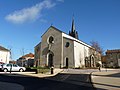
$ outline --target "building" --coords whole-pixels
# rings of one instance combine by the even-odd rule
[[[9,63],[14,64],[16,64],[16,61],[12,60],[10,60]]]
[[[40,50],[41,46],[41,41],[40,43],[36,45],[34,49],[35,53],[35,63],[34,61],[35,66],[39,66],[40,64],[40,56],[41,48]]]
[[[120,49],[116,49],[114,50],[107,50],[106,53],[107,66],[110,67],[120,67]]]
[[[42,40],[41,41],[38,45],[35,46],[35,60],[36,66],[46,66],[50,67],[53,66],[58,68],[58,67],[62,68],[66,67],[67,68],[75,68],[92,67],[96,67],[96,63],[100,63],[101,65],[101,57],[100,53],[96,52],[96,51],[93,47],[78,39],[78,34],[76,30],[75,29],[74,18],[72,21],[72,27],[70,33],[69,31],[69,35],[65,33],[53,26],[50,26],[46,32],[41,36]]]
[[[107,65],[107,60],[106,55],[102,56],[101,57],[102,67],[106,67]]]
[[[1,46],[0,47],[0,63],[9,63],[10,57],[10,50],[7,49]]]
[[[30,53],[28,54],[27,54],[19,58],[16,63],[20,66],[31,67],[35,66],[34,65],[34,54]]]

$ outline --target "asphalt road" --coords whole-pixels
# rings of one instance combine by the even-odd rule
[[[74,78],[78,78],[80,79],[82,77],[83,80],[82,81],[85,81],[86,78],[85,77],[89,77],[88,76],[82,75],[75,75],[77,74],[73,75],[69,75],[69,74],[62,80],[64,81],[59,81],[58,79],[58,81],[50,79],[42,78],[31,77],[19,75],[9,74],[0,74],[0,82],[13,83],[20,85],[25,88],[23,89],[26,90],[93,90],[95,89],[91,86],[90,88],[89,86],[84,84],[85,85],[78,85],[74,83],[70,83],[75,81],[70,79],[74,79],[77,80]],[[57,77],[61,78],[61,76],[63,77],[65,76],[63,75],[58,76],[60,75],[56,76]],[[78,83],[81,82],[81,81],[77,81]],[[91,85],[91,84],[89,81],[89,85]],[[16,89],[14,90],[17,90],[17,86]],[[9,90],[10,90],[10,89],[8,86]],[[84,77],[84,79],[83,78]]]
[[[46,78],[48,79],[57,81],[66,82],[64,83],[69,83],[82,86],[86,86],[90,88],[95,89],[92,84],[91,81],[91,74],[90,76],[91,72],[95,71],[97,70],[83,70],[71,69],[67,69],[65,70],[61,73],[58,74],[58,75],[51,77]]]

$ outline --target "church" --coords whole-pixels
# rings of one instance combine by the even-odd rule
[[[73,18],[72,23],[71,31],[69,31],[69,34],[64,33],[64,32],[53,26],[50,26],[47,30],[41,37],[41,42],[35,46],[35,64],[36,66],[40,66],[44,67],[45,66],[49,67],[53,66],[57,68],[81,68],[92,67],[96,67],[97,62],[98,63],[101,63],[101,57],[100,53],[96,51],[93,47],[80,40],[79,39],[78,33],[75,29],[74,19]]]

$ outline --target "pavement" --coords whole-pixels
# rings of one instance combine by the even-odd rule
[[[100,71],[102,72],[92,72],[91,75],[91,79],[92,83],[95,88],[99,88],[102,90],[120,90],[120,69],[115,70],[117,69],[108,69],[107,72],[104,68],[103,70]],[[96,89],[98,90],[100,89]]]
[[[98,89],[96,90],[120,90],[120,69],[106,69],[102,68],[101,71],[99,71],[97,70],[92,72],[91,75],[91,81],[94,87]],[[13,72],[10,74],[9,72],[5,74],[12,75],[21,75],[21,74],[23,75],[37,77],[41,78],[54,76],[58,74],[59,73],[61,73],[65,70],[61,69],[54,69],[54,74],[50,74],[52,73],[50,72],[44,74],[38,73],[40,74],[35,74],[35,72]],[[23,90],[25,89],[21,86],[16,84],[7,83],[3,82],[0,82],[0,90],[17,90],[13,88],[17,87],[21,88],[18,90]],[[2,74],[1,72],[0,74]],[[12,88],[11,86],[12,84]]]
[[[19,74],[31,76],[42,78],[54,76],[63,71],[63,69],[54,69],[54,71],[52,75],[51,72],[43,73],[44,74],[40,73],[36,74],[35,72],[30,72],[32,73],[28,72],[20,72],[16,73]]]

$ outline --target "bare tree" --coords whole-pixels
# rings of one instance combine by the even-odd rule
[[[103,49],[97,41],[91,41],[90,44],[91,42],[91,46],[95,48],[97,52],[99,52],[102,56],[104,54],[104,50]]]

